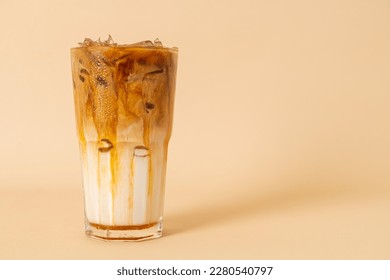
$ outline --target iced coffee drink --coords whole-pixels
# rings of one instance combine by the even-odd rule
[[[171,135],[178,49],[164,47],[159,40],[147,41],[129,45],[117,45],[110,38],[106,41],[94,41],[87,39],[78,47],[71,49],[72,70],[77,129],[81,153],[85,210],[86,235],[111,240],[139,240],[160,237],[162,232],[162,219],[168,142]]]

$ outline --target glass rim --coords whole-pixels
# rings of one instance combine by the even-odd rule
[[[175,53],[178,53],[179,51],[178,47],[174,47],[156,46],[143,46],[127,44],[128,45],[124,44],[118,45],[120,44],[116,45],[101,45],[83,46],[71,47],[70,49],[71,51],[83,49],[98,49],[96,50],[103,49],[122,49],[137,50],[135,49],[144,50],[164,50]]]

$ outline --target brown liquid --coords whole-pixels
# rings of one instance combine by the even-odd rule
[[[173,93],[175,77],[175,69],[177,54],[163,48],[108,47],[95,46],[76,48],[72,50],[73,60],[73,76],[79,78],[75,80],[75,98],[78,129],[80,142],[85,142],[85,126],[84,117],[92,120],[97,131],[99,139],[107,139],[112,143],[116,143],[118,125],[122,122],[131,122],[141,118],[144,124],[143,139],[146,147],[151,142],[150,135],[155,126],[162,127],[167,129],[166,141],[170,138],[173,106]]]
[[[92,226],[100,230],[140,230],[149,228],[154,226],[158,223],[155,222],[153,223],[151,223],[143,225],[103,225],[92,223],[88,223]]]

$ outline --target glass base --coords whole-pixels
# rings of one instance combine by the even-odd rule
[[[101,239],[108,241],[141,241],[151,239],[158,238],[162,236],[162,228],[163,224],[161,219],[159,222],[148,224],[142,225],[116,226],[95,224],[93,223],[85,222],[85,232],[88,237],[96,238]]]

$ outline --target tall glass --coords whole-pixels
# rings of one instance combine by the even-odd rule
[[[162,233],[164,192],[168,143],[171,135],[178,49],[163,47],[160,41],[151,42],[147,41],[131,45],[118,45],[109,41],[95,42],[87,38],[81,46],[71,49],[71,61],[77,129],[81,155],[85,211],[85,229],[88,236],[109,240],[142,240],[160,237]]]

